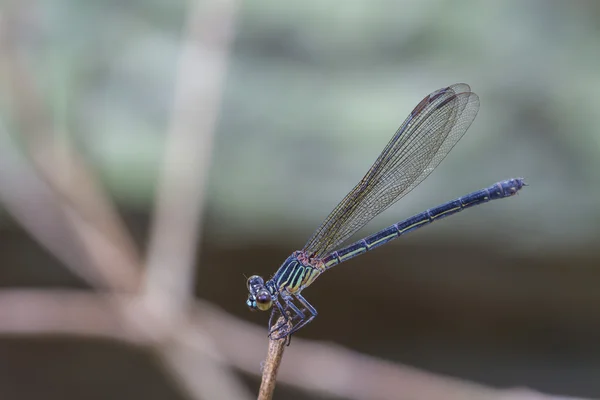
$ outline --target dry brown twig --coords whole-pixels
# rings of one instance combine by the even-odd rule
[[[286,340],[281,339],[279,340],[269,340],[267,356],[264,366],[259,391],[258,400],[271,400],[273,396],[276,385],[277,374],[284,352]]]
[[[267,355],[262,373],[261,384],[259,390],[258,400],[271,400],[273,396],[276,384],[277,375],[282,359],[286,345],[289,344],[288,339],[283,339],[275,340],[269,339]],[[276,322],[276,326],[282,325],[286,322],[282,315]],[[287,329],[289,329],[291,325],[288,320]]]

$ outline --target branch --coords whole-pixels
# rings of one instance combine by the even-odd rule
[[[289,343],[287,339],[279,340],[273,340],[269,339],[267,358],[264,365],[259,393],[258,400],[271,400],[275,389],[277,373],[282,359],[286,344]],[[275,325],[283,324],[285,321],[282,315],[278,320]],[[290,328],[290,324],[288,321],[288,329]]]
[[[21,155],[12,139],[0,123],[0,202],[8,213],[17,221],[43,246],[58,259],[74,274],[93,287],[102,287],[110,286],[104,274],[91,262],[78,233],[71,224],[66,223],[65,219],[64,210],[56,193],[49,187],[45,181],[41,180],[33,169]]]
[[[68,143],[55,140],[48,132],[53,132],[53,122],[45,113],[33,80],[27,73],[26,65],[20,63],[12,43],[5,38],[18,39],[18,35],[0,34],[0,62],[4,64],[15,99],[16,119],[22,130],[29,155],[36,169],[37,176],[23,159],[19,166],[29,174],[27,181],[11,167],[0,172],[1,195],[7,189],[11,194],[3,198],[8,209],[30,232],[50,249],[69,268],[96,288],[107,287],[114,291],[135,291],[138,285],[141,262],[130,236],[95,176]],[[177,328],[167,324],[152,311],[169,308],[168,297],[162,297],[167,307],[157,304],[152,309],[134,297],[91,295],[83,295],[88,302],[74,296],[65,303],[58,293],[24,293],[12,292],[5,299],[10,308],[0,311],[0,324],[7,328],[4,332],[8,334],[73,334],[88,337],[108,337],[140,344],[154,344],[153,348],[167,361],[167,371],[177,376],[182,384],[194,398],[244,399],[250,397],[235,375],[230,372],[227,364],[217,364],[201,352],[194,352],[194,363],[203,364],[201,379],[185,367],[184,351],[164,343],[165,333]],[[235,7],[226,6],[217,10],[226,17]],[[48,300],[43,307],[37,307],[40,295]],[[187,285],[191,286],[194,278],[183,274],[182,279],[190,279]],[[190,147],[183,147],[186,152],[192,151],[195,143],[187,143]],[[1,21],[0,29],[9,27],[16,28]],[[194,234],[184,238],[195,244]],[[189,210],[196,211],[192,196]],[[70,310],[71,302],[82,307]],[[46,225],[48,210],[53,218]],[[199,147],[210,153],[210,145]],[[34,196],[42,190],[45,196]],[[210,83],[215,76],[206,76]],[[190,176],[189,183],[194,185],[194,179]],[[5,20],[20,21],[18,17]],[[176,204],[184,208],[190,204]],[[184,220],[188,216],[183,208]],[[30,205],[33,198],[36,208]],[[198,15],[197,6],[193,15]],[[166,176],[176,179],[180,176]],[[14,187],[21,190],[10,191]]]
[[[166,318],[177,318],[193,298],[195,256],[199,235],[199,228],[202,224],[201,214],[206,200],[205,188],[210,164],[213,138],[220,109],[223,86],[238,5],[237,0],[194,1],[190,10],[187,31],[182,43],[170,131],[168,135],[161,179],[158,186],[157,200],[147,258],[147,272],[144,283],[146,300],[152,303],[152,307],[162,307],[161,315]]]
[[[484,399],[499,400],[577,400],[569,397],[555,397],[524,389],[499,390],[458,379],[443,377],[362,354],[334,345],[294,338],[294,344],[287,349],[287,356],[280,369],[279,381],[317,394],[352,399],[397,399],[400,392],[403,399],[420,400],[442,399],[447,400]],[[55,334],[114,339],[140,344],[157,343],[153,338],[140,333],[140,328],[156,321],[146,320],[149,315],[127,297],[106,296],[80,291],[47,291],[3,290],[0,294],[0,335],[36,335]],[[164,351],[175,352],[187,359],[178,372],[191,374],[195,371],[205,371],[207,359],[212,360],[207,367],[221,369],[230,364],[248,373],[258,376],[263,355],[262,350],[266,337],[265,329],[233,317],[204,302],[197,302],[192,323],[167,327],[172,338],[162,342]],[[111,316],[110,305],[119,305],[128,311],[123,313],[130,321]],[[201,374],[193,374],[192,384]]]
[[[527,390],[499,390],[464,380],[437,375],[363,354],[332,344],[328,344],[305,340],[295,337],[292,344],[286,351],[286,359],[282,362],[278,377],[279,383],[287,384],[326,397],[330,396],[358,400],[374,399],[393,400],[400,398],[414,400],[430,400],[434,399],[455,400],[475,399],[480,400],[559,400],[556,397]],[[215,306],[205,302],[199,302],[197,309],[197,320],[211,336],[217,345],[220,352],[232,365],[249,374],[259,374],[262,356],[262,348],[266,339],[266,328],[242,321],[219,310]],[[569,400],[562,396],[560,400]]]
[[[132,345],[148,347],[156,351],[166,363],[166,372],[174,377],[196,399],[223,399],[240,400],[252,398],[247,389],[231,371],[227,362],[217,351],[212,339],[199,327],[164,325],[151,314],[137,298],[127,295],[94,294],[86,291],[42,290],[27,290],[9,289],[0,291],[0,336],[70,336],[91,339],[108,339],[121,341]]]
[[[123,316],[130,313],[115,312],[116,308],[122,308],[130,306],[133,302],[106,295],[95,295],[85,291],[35,290],[4,289],[0,291],[0,331],[2,335],[38,336],[43,335],[63,335],[88,338],[107,339],[113,339],[137,345],[146,345],[151,343],[150,337],[146,336],[136,323],[132,323],[132,319]]]

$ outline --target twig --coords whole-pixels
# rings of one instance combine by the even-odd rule
[[[282,360],[283,355],[288,339],[273,340],[269,339],[267,358],[264,365],[262,375],[262,379],[259,391],[258,400],[271,400],[275,389],[277,373]],[[276,325],[283,324],[285,321],[282,315],[276,323]]]
[[[201,1],[191,1],[186,31],[182,40],[182,49],[179,62],[170,128],[168,135],[152,226],[150,244],[147,256],[147,272],[144,283],[145,295],[150,307],[155,308],[162,318],[178,318],[192,300],[195,280],[195,259],[203,208],[206,198],[205,189],[211,157],[213,139],[221,104],[225,74],[239,5],[237,0]]]

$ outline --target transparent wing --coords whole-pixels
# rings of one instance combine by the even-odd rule
[[[420,102],[400,127],[364,177],[347,195],[330,214],[307,243],[303,249],[309,256],[321,258],[336,248],[373,218],[412,190],[432,172],[465,133],[475,118],[479,109],[479,99],[467,84],[456,84],[431,93]]]

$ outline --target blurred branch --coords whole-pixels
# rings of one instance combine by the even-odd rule
[[[214,133],[219,113],[225,75],[238,5],[236,0],[222,1],[194,1],[189,11],[187,29],[183,38],[171,120],[159,185],[148,253],[144,289],[145,303],[167,327],[182,321],[187,317],[188,307],[194,300],[195,268],[195,256],[202,220],[201,216],[206,198],[204,189],[207,181]],[[191,393],[197,393],[203,398],[228,398],[235,399],[248,398],[247,390],[231,373],[227,364],[217,363],[202,352],[190,351],[192,347],[201,345],[204,350],[216,348],[210,337],[195,330],[194,341],[178,341],[176,346],[160,351],[163,359]]]
[[[559,398],[535,392],[520,390],[498,390],[482,385],[458,379],[440,376],[372,357],[343,348],[334,344],[309,341],[295,337],[292,345],[287,350],[278,375],[279,382],[321,395],[360,400],[367,399],[398,399],[417,400],[443,399],[448,400],[483,399],[526,400],[554,400]],[[262,358],[262,349],[267,339],[264,328],[241,321],[219,310],[208,303],[202,302],[197,309],[197,320],[214,339],[221,353],[236,367],[248,373],[256,375],[260,373],[259,365]]]
[[[0,330],[3,335],[65,335],[89,338],[115,339],[138,345],[150,344],[149,340],[138,327],[120,314],[115,312],[115,302],[119,300],[120,306],[126,306],[127,302],[106,295],[92,294],[82,291],[24,290],[12,289],[0,290]]]
[[[64,205],[61,206],[60,198],[46,183],[38,177],[35,170],[20,156],[13,141],[2,125],[0,125],[0,202],[11,215],[36,239],[76,275],[92,286],[99,287],[108,285],[100,271],[91,264],[85,251],[78,232],[74,230],[72,225],[65,222]]]
[[[154,318],[138,297],[134,296],[91,293],[86,291],[32,290],[7,289],[0,291],[0,335],[11,336],[67,335],[91,339],[113,339],[139,346],[145,346],[158,352],[167,363],[167,372],[174,376],[196,399],[229,399],[236,400],[252,398],[247,390],[231,372],[229,364],[218,352],[210,336],[200,327],[191,327],[186,324],[165,326]]]
[[[138,282],[138,273],[133,267],[140,264],[138,255],[132,240],[115,210],[108,196],[103,190],[96,177],[66,140],[57,140],[58,135],[52,119],[45,110],[45,106],[37,92],[35,82],[28,72],[28,66],[22,62],[17,50],[18,35],[24,31],[17,22],[22,20],[20,13],[27,13],[30,8],[17,5],[13,5],[2,17],[0,24],[0,62],[7,91],[14,102],[14,118],[24,142],[26,151],[39,175],[62,201],[54,203],[63,212],[72,229],[77,232],[81,243],[88,255],[89,260],[102,278],[103,282],[95,282],[99,287],[108,284],[112,289],[134,291]],[[97,239],[102,237],[111,238],[112,245]],[[119,246],[119,252],[113,251],[113,246]],[[68,137],[64,133],[59,137]]]
[[[235,17],[238,5],[236,0],[218,1],[199,1],[191,2],[187,30],[182,42],[182,49],[179,65],[170,131],[168,135],[161,179],[158,188],[157,201],[147,259],[147,270],[145,282],[146,300],[152,303],[152,309],[162,308],[160,317],[176,319],[193,297],[195,256],[196,245],[199,240],[199,228],[202,224],[201,214],[206,197],[204,191],[208,175],[213,138],[219,113],[224,79],[234,28]]]
[[[77,233],[73,236],[82,241],[64,241],[62,246],[51,246],[52,251],[76,273],[83,276],[82,265],[92,265],[100,274],[102,279],[87,279],[95,287],[107,286],[113,290],[135,291],[139,281],[140,261],[130,236],[97,179],[72,147],[50,135],[52,122],[44,112],[44,107],[36,92],[33,80],[27,73],[27,66],[20,62],[13,41],[18,40],[18,26],[0,23],[1,58],[15,101],[15,118],[25,139],[26,149],[39,174],[53,193],[54,201],[43,203],[39,210],[43,214],[50,205],[56,204],[59,216],[47,230],[27,218],[27,214],[17,201],[5,202],[9,211],[38,237],[46,238],[41,232],[60,232],[60,228],[67,226]],[[5,300],[17,309],[34,319],[19,319],[20,314],[4,313],[1,319],[6,326],[11,326],[22,334],[47,329],[49,333],[69,332],[89,336],[107,336],[141,343],[154,343],[153,347],[168,363],[169,371],[175,374],[190,394],[199,399],[239,399],[250,398],[246,390],[226,364],[218,364],[196,351],[195,364],[202,364],[202,368],[193,370],[186,368],[185,350],[170,346],[163,342],[164,332],[175,328],[162,318],[156,318],[156,309],[168,309],[170,304],[168,296],[160,299],[167,307],[157,304],[150,308],[137,297],[117,300],[116,296],[98,296],[99,301],[90,303],[75,301],[83,308],[77,308],[67,315],[77,315],[75,325],[62,318],[54,318],[65,305],[59,301],[48,301],[47,308],[31,306],[37,301],[35,297],[29,302],[14,293]],[[198,224],[194,215],[201,209],[194,202],[200,203],[202,193],[198,191],[195,196],[189,192],[189,203],[175,205],[187,226],[175,225],[175,229],[185,230],[183,241],[190,247],[196,243],[195,235],[191,234],[189,239],[185,237]],[[184,114],[189,115],[198,98],[194,96],[181,96],[175,107],[184,109],[186,113],[176,113],[174,132],[193,132],[186,129],[189,120],[179,118]],[[183,182],[181,176],[166,174],[165,179],[175,181],[175,191],[194,185],[194,163],[175,170],[189,174]],[[181,140],[170,154],[191,151],[196,144]],[[191,77],[190,68],[199,67],[198,63],[191,65],[185,63],[187,70],[180,78],[180,87],[184,86]],[[86,248],[85,256],[78,259],[66,256],[71,246],[77,249]],[[197,87],[216,78],[209,75],[192,80]],[[198,27],[198,6],[192,18],[193,33]],[[184,273],[180,280],[189,280],[186,285],[192,285],[193,276]],[[210,154],[210,140],[204,140],[204,153]],[[215,14],[210,12],[211,24],[228,21],[231,27],[232,20],[214,21]],[[234,7],[224,7],[217,11],[235,11]],[[35,187],[42,186],[39,179],[33,179]],[[219,91],[209,92],[207,98],[218,95]],[[209,122],[207,132],[208,139],[213,128]],[[178,161],[171,158],[172,164],[176,166]],[[178,254],[169,254],[175,261]],[[20,18],[5,18],[16,22]],[[23,7],[14,9],[26,12]],[[168,229],[165,225],[156,229]],[[203,171],[202,162],[198,171]],[[93,322],[98,317],[98,326]],[[207,344],[204,348],[215,348]],[[208,38],[216,32],[211,31]]]
[[[453,378],[442,377],[368,356],[334,345],[294,338],[294,345],[289,347],[280,371],[280,382],[322,395],[354,399],[397,399],[400,393],[403,399],[416,400],[442,399],[447,400],[483,399],[498,400],[576,400],[569,397],[555,397],[524,389],[499,390]],[[136,344],[152,344],[155,340],[139,331],[140,326],[148,326],[149,322],[132,322],[114,315],[115,306],[127,309],[122,315],[136,315],[138,319],[148,318],[149,314],[143,312],[130,297],[93,294],[81,291],[2,290],[0,294],[0,335],[37,335],[56,334],[117,339]],[[215,373],[230,364],[243,371],[258,376],[263,355],[262,350],[267,339],[263,328],[237,319],[204,302],[197,302],[191,322],[170,327],[168,340],[163,340],[162,348],[175,359],[178,366],[177,374],[194,375],[185,380],[186,384],[203,385],[202,389],[219,395],[210,398],[237,398],[222,395],[221,389],[206,388],[217,379],[224,379],[238,391],[240,385],[229,378]],[[206,362],[212,363],[207,370]],[[241,394],[239,398],[248,398]]]

